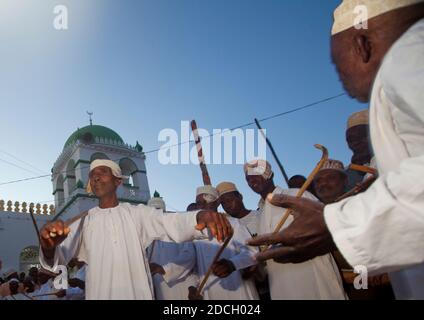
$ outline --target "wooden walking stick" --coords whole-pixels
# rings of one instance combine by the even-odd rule
[[[191,124],[192,130],[197,149],[200,168],[201,168],[202,178],[204,185],[212,185],[208,170],[205,161],[202,147],[201,143],[201,139],[198,133],[198,129],[196,121],[192,119]],[[217,262],[224,250],[230,242],[232,235],[227,238],[217,252],[203,279],[196,291],[196,295],[200,295],[212,271],[213,264]]]
[[[268,137],[266,137],[261,126],[260,125],[259,121],[255,118],[254,120],[259,130],[266,142],[282,174],[284,178],[287,185],[288,187],[289,183],[289,179],[282,164],[281,163]]]
[[[212,185],[211,182],[210,178],[206,165],[205,161],[202,147],[201,143],[201,139],[198,133],[198,130],[197,125],[195,120],[191,120],[191,126],[193,133],[194,138],[197,149],[200,168],[201,169],[202,177],[204,185]]]
[[[345,199],[358,194],[367,190],[371,185],[378,177],[378,172],[375,168],[353,164],[352,164],[348,167],[353,170],[371,174],[371,176],[367,178],[363,181],[359,183],[354,187],[353,188],[336,199],[335,202],[338,202]]]
[[[56,291],[58,292],[55,292],[43,294],[36,295],[32,296],[34,298],[48,296],[53,296],[57,294],[57,293],[61,291]]]
[[[371,175],[377,176],[378,174],[377,168],[376,170],[375,168],[368,166],[354,164],[350,164],[349,167],[350,169],[361,172],[366,173],[373,174]]]
[[[37,236],[38,241],[40,244],[40,234],[34,215],[33,210],[30,206],[29,211],[33,225],[35,229]]]
[[[232,237],[232,235],[228,237],[227,238],[223,244],[216,253],[214,258],[206,273],[199,286],[197,289],[197,295],[201,295],[201,293],[209,277],[212,272],[212,266],[217,262],[224,250],[226,248],[230,241]]]
[[[299,190],[296,196],[297,198],[301,198],[304,193],[308,188],[316,175],[321,168],[328,159],[328,150],[323,146],[319,144],[314,144],[315,148],[320,149],[322,152],[322,156],[320,160],[315,168],[309,176],[305,182]],[[287,209],[286,209],[284,214],[282,218],[278,224],[275,228],[274,233],[275,233],[279,232],[293,210],[289,208]]]

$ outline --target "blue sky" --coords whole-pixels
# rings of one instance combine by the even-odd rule
[[[0,110],[2,122],[0,129],[0,183],[38,175],[42,172],[49,173],[67,138],[77,128],[88,124],[87,109],[94,112],[94,123],[113,128],[127,143],[134,144],[137,139],[146,151],[160,147],[158,135],[163,128],[172,128],[179,132],[181,120],[196,119],[199,126],[208,130],[232,127],[329,97],[343,92],[330,58],[329,43],[332,13],[340,0],[301,0],[77,0],[45,1],[1,0],[0,7]],[[344,136],[347,117],[352,113],[366,107],[345,96],[316,107],[262,123],[289,175],[310,173],[321,155],[312,145],[318,142],[328,147],[331,157],[349,163],[350,155]],[[150,190],[159,190],[170,209],[183,209],[194,200],[195,188],[203,182],[197,165],[160,165],[156,153],[146,155]],[[35,202],[53,200],[51,183],[49,177],[30,181],[0,186],[0,199]],[[258,200],[245,183],[241,165],[210,165],[209,170],[214,184],[224,180],[234,181],[244,195],[247,206],[254,208]],[[58,4],[66,5],[69,11],[69,30],[59,32],[53,28],[53,7]],[[276,170],[276,183],[284,186],[281,174]],[[33,172],[14,167],[2,160],[12,162]],[[29,163],[32,167],[13,158],[9,154]],[[276,168],[273,158],[268,154],[271,164]]]

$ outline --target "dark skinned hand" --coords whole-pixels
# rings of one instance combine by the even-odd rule
[[[212,271],[214,275],[220,278],[224,278],[229,276],[232,272],[236,270],[236,269],[233,263],[229,260],[225,259],[221,259],[212,265]]]
[[[61,290],[57,292],[56,293],[55,295],[57,296],[55,297],[62,298],[66,296],[66,290],[63,289]]]
[[[208,210],[201,210],[197,215],[197,222],[196,229],[200,231],[206,228],[208,228],[213,236],[220,242],[222,242],[229,236],[233,234],[233,228],[228,220],[223,214],[216,212]]]
[[[40,244],[43,251],[47,258],[53,258],[55,249],[59,244],[65,240],[70,231],[69,227],[66,226],[63,221],[59,220],[55,220],[57,221],[46,223],[48,224],[44,225],[40,231]]]
[[[191,286],[187,289],[189,290],[188,299],[191,300],[203,300],[203,296],[199,294],[197,294],[197,288],[193,286]]]
[[[77,278],[72,278],[68,280],[68,282],[69,286],[74,288],[77,287],[81,289],[85,289],[85,282]]]
[[[294,220],[288,227],[280,232],[261,235],[246,242],[250,245],[255,246],[271,245],[271,247],[257,255],[257,260],[261,262],[272,258],[275,262],[282,263],[300,263],[328,253],[336,248],[331,235],[325,223],[323,212],[324,204],[313,200],[285,195],[268,195],[267,200],[273,205],[285,208],[290,208],[294,210]]]
[[[149,264],[151,273],[152,276],[158,273],[158,274],[165,275],[165,271],[162,266],[158,265],[160,264],[153,263],[151,263]]]

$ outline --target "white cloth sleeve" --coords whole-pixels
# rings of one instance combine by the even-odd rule
[[[66,266],[71,259],[76,255],[81,243],[82,239],[82,231],[83,227],[84,219],[80,219],[75,221],[69,226],[70,232],[65,240],[56,248],[53,260],[48,260],[44,255],[43,251],[40,246],[39,258],[41,266],[45,269],[54,272],[56,272],[58,265],[62,265]]]
[[[196,256],[195,249],[193,243],[188,242],[181,245],[182,247],[179,255],[173,259],[168,263],[166,265],[162,266],[165,272],[163,276],[164,281],[168,283],[176,281],[182,279],[188,275],[192,272],[196,264]]]
[[[369,272],[385,272],[394,271],[409,266],[424,262],[424,251],[422,247],[424,240],[424,186],[423,179],[419,178],[418,173],[424,174],[424,156],[404,160],[398,170],[390,172],[384,176],[380,176],[366,192],[345,200],[325,207],[324,214],[326,223],[338,248],[351,266],[365,265]]]
[[[229,259],[234,265],[237,270],[241,270],[256,264],[257,263],[254,258],[258,251],[255,247],[249,246],[246,245],[246,241],[251,238],[251,237],[248,231],[245,227],[238,223],[233,224],[234,229],[234,233],[232,241],[233,245],[237,248],[238,253]]]
[[[162,211],[164,210],[157,209],[143,205],[138,205],[137,208],[140,212],[139,216],[141,220],[141,224],[143,229],[143,239],[147,248],[154,240],[170,241],[180,243],[197,239],[204,239],[205,235],[201,232],[196,230],[195,227],[197,224],[197,212],[175,213],[167,213]]]

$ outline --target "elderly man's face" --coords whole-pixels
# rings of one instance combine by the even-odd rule
[[[95,168],[91,171],[89,175],[91,187],[93,191],[97,197],[101,198],[108,195],[116,193],[116,190],[121,183],[121,179],[114,177],[110,168],[105,166],[100,166]]]
[[[314,180],[314,184],[316,193],[322,202],[326,204],[334,202],[337,198],[344,194],[347,183],[347,177],[342,173],[338,171],[334,170],[325,170],[318,172]]]
[[[331,51],[332,59],[344,88],[352,98],[354,98],[361,102],[369,102],[373,82],[377,71],[374,64],[369,62],[369,57],[365,57],[359,52],[354,39],[349,30],[333,36],[331,40]]]
[[[371,156],[369,136],[369,125],[360,125],[349,128],[346,132],[346,140],[350,149],[352,150],[353,154],[351,162],[355,164],[363,165],[370,162]]]
[[[243,208],[243,204],[242,197],[240,193],[236,191],[232,192],[230,192],[220,196],[220,200],[221,204],[225,211],[226,212],[232,216],[237,216]]]

